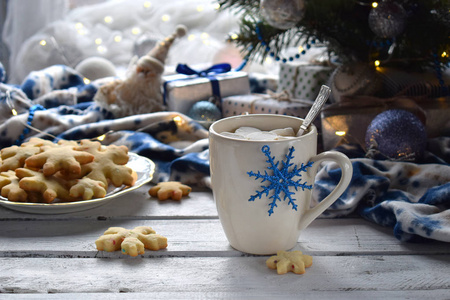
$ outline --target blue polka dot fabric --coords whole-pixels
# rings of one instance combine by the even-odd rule
[[[0,65],[0,149],[23,142],[34,136],[52,140],[65,139],[80,140],[85,138],[90,139],[105,135],[104,144],[126,145],[130,151],[149,158],[158,165],[153,182],[175,180],[184,183],[210,186],[208,136],[208,131],[185,115],[175,112],[160,112],[116,118],[108,111],[96,105],[93,98],[103,79],[86,84],[74,70],[65,66],[55,66],[31,73],[20,86],[6,85],[4,69]],[[324,213],[323,217],[335,217],[360,216],[378,225],[391,227],[395,237],[402,241],[423,241],[436,240],[450,242],[450,137],[440,137],[428,141],[427,152],[422,161],[416,163],[391,161],[378,159],[367,159],[363,150],[354,145],[344,145],[337,149],[351,158],[354,172],[350,185],[342,196]],[[325,163],[317,173],[313,194],[313,204],[322,200],[338,184],[341,173],[334,163]]]
[[[364,158],[361,150],[357,146],[347,145],[337,149],[352,157],[353,175],[350,185],[341,197],[324,213],[324,217],[332,218],[353,215],[359,215],[366,219],[379,225],[392,227],[394,236],[403,241],[418,242],[430,240],[436,240],[450,242],[450,165],[429,151],[424,163],[418,163],[378,160]],[[342,172],[332,163],[324,166],[317,174],[313,198],[316,204],[332,191],[339,181]],[[450,138],[440,138],[440,141],[445,144],[449,144]]]

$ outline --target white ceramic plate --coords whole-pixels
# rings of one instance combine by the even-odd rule
[[[28,213],[41,214],[56,214],[69,213],[91,209],[107,203],[113,199],[119,196],[138,188],[152,179],[155,169],[155,164],[149,159],[133,153],[129,153],[129,160],[127,165],[135,171],[138,177],[136,183],[131,187],[122,186],[109,191],[105,197],[96,199],[72,202],[56,203],[32,203],[14,202],[10,201],[6,198],[0,196],[0,205],[8,208],[14,210]]]

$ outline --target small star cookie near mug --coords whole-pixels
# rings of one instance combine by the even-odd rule
[[[298,137],[282,138],[275,140],[251,140],[239,138],[232,135],[238,128],[252,127],[265,131],[277,130],[290,127],[297,131],[304,120],[295,117],[270,114],[251,114],[224,118],[212,124],[209,130],[211,183],[220,221],[231,247],[243,252],[261,255],[270,255],[282,250],[289,250],[296,246],[300,233],[304,229],[338,199],[349,185],[353,173],[351,162],[344,154],[334,151],[327,151],[317,155],[317,128],[312,124],[303,135]],[[328,196],[315,206],[311,207],[311,198],[316,172],[322,161],[335,161],[342,170],[342,176],[338,185]]]

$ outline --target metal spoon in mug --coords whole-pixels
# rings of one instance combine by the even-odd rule
[[[331,91],[331,90],[328,86],[324,85],[322,85],[318,95],[315,100],[310,110],[304,120],[297,133],[297,137],[303,135],[303,133],[307,130],[310,125],[315,119],[330,95]]]

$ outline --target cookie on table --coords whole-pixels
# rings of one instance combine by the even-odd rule
[[[312,256],[305,255],[300,251],[290,251],[292,252],[284,251],[278,251],[276,255],[271,257],[266,261],[266,265],[271,269],[276,269],[279,275],[284,274],[288,272],[292,272],[296,274],[305,274],[305,268],[311,267],[312,263]]]
[[[160,182],[149,190],[149,195],[153,197],[157,197],[159,201],[160,200],[164,200],[171,199],[180,201],[183,196],[188,196],[192,189],[191,187],[176,181],[169,181],[167,182]]]
[[[126,254],[134,257],[145,253],[144,249],[155,251],[167,248],[167,238],[156,233],[151,227],[145,226],[138,226],[131,230],[120,227],[111,227],[106,230],[103,235],[98,238],[95,242],[97,250],[111,252],[121,250],[122,254]]]

